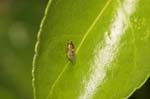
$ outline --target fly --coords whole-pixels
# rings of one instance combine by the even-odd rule
[[[75,48],[73,42],[69,40],[67,43],[67,58],[72,62],[76,61],[75,60]]]

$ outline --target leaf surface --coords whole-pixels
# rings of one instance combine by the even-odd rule
[[[150,21],[149,16],[150,10],[149,6],[150,0],[54,0],[50,0],[46,9],[44,18],[43,18],[39,32],[38,39],[36,46],[36,51],[33,63],[33,85],[34,95],[35,99],[122,99],[126,98],[133,92],[143,84],[149,76],[150,72]],[[72,40],[75,46],[75,62],[71,63],[66,56],[66,45],[68,40]]]

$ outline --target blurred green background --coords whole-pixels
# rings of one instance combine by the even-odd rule
[[[0,99],[33,99],[32,90],[32,86],[31,82],[32,78],[31,74],[32,68],[32,60],[34,53],[34,46],[36,41],[36,37],[41,19],[42,19],[46,5],[48,0],[0,0]]]
[[[44,12],[44,10],[48,1],[49,0],[0,0],[0,99],[33,99],[32,90],[32,77],[31,73],[32,69],[32,60],[34,53],[34,47],[36,40],[37,34],[41,20],[43,16]],[[131,99],[150,99],[150,78],[145,85],[133,94],[130,98]]]

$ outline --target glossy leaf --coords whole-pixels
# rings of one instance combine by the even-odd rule
[[[39,33],[33,65],[33,83],[34,95],[35,99],[123,99],[128,97],[133,92],[143,84],[149,76],[150,72],[150,21],[149,16],[150,10],[149,6],[150,0],[54,0],[50,0],[47,7],[40,29]],[[75,46],[75,62],[71,63],[66,56],[66,45],[68,40],[72,40]]]

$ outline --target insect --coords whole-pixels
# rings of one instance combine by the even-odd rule
[[[72,62],[76,61],[75,60],[75,48],[73,43],[70,39],[67,43],[67,58]]]

